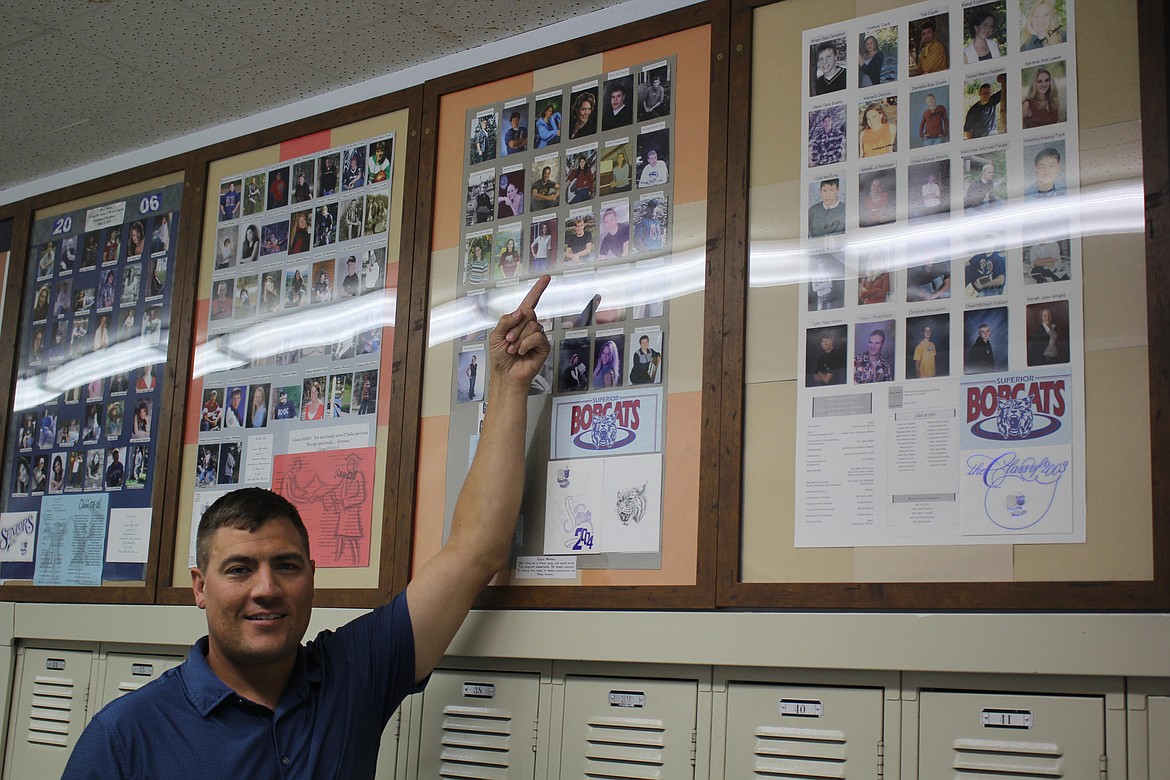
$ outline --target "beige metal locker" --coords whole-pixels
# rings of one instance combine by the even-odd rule
[[[378,757],[375,768],[375,780],[394,780],[400,776],[399,765],[405,751],[400,752],[399,747],[408,736],[409,712],[413,697],[407,697],[389,720],[381,738]]]
[[[51,649],[30,647],[19,649],[16,672],[16,705],[10,717],[7,758],[4,777],[19,780],[27,778],[55,778],[62,774],[69,755],[85,725],[94,651],[79,649]]]
[[[606,677],[566,676],[564,680],[564,702],[559,777],[566,780],[582,778],[683,780],[694,776],[698,696],[698,681]]]
[[[1149,778],[1170,778],[1170,696],[1150,696],[1147,700],[1147,722]]]
[[[155,679],[168,669],[178,666],[184,661],[183,656],[162,655],[139,653],[109,652],[105,659],[105,671],[101,682],[91,698],[92,703],[87,722],[108,703],[138,688]]]
[[[1013,780],[1048,778],[1106,778],[1106,705],[1104,697],[1094,696],[984,693],[978,692],[921,691],[919,713],[919,778],[934,780],[942,778]]]
[[[421,732],[417,778],[463,778],[479,780],[496,780],[534,778],[536,763],[536,738],[541,680],[539,673],[478,670],[474,671],[441,669],[435,671],[422,696]]]
[[[878,779],[883,772],[883,690],[875,688],[846,688],[733,682],[727,686],[726,709],[725,757],[722,776],[729,778],[790,778],[802,780],[817,778]]]

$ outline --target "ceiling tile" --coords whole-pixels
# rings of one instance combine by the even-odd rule
[[[0,47],[7,46],[44,34],[48,29],[46,25],[24,20],[5,13],[0,13]]]
[[[342,87],[348,86],[614,4],[622,0],[551,0],[522,4],[500,0],[409,0],[334,0],[294,4],[277,0],[0,0],[0,103],[7,113],[0,127],[0,190],[143,148]]]

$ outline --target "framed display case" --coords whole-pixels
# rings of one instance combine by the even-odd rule
[[[434,197],[420,213],[417,233],[431,235],[429,253],[420,243],[411,311],[426,312],[427,321],[410,330],[411,355],[426,353],[420,393],[407,395],[407,418],[420,413],[415,511],[414,565],[424,563],[443,544],[492,391],[485,335],[544,272],[554,277],[537,310],[553,343],[549,360],[530,390],[526,470],[499,477],[526,481],[509,568],[485,592],[480,605],[535,607],[691,607],[712,605],[716,442],[718,348],[711,323],[719,321],[723,246],[714,227],[722,224],[726,19],[714,6],[700,5],[494,63],[427,84],[425,125],[438,131],[424,139],[421,197]]]
[[[157,520],[166,490],[173,372],[168,370],[178,351],[173,328],[183,317],[183,248],[189,204],[190,158],[174,158],[31,199],[27,224],[17,217],[16,233],[22,245],[10,260],[4,330],[12,334],[11,395],[6,400],[2,534],[6,542],[0,569],[3,599],[114,602],[152,601],[160,527]]]
[[[297,504],[308,529],[311,555],[316,562],[317,605],[374,606],[406,584],[406,561],[395,545],[409,544],[409,528],[397,525],[401,431],[403,427],[401,391],[406,345],[394,337],[407,313],[397,303],[409,290],[413,235],[415,179],[406,152],[418,132],[421,90],[415,88],[201,151],[198,170],[207,177],[200,199],[193,314],[189,321],[192,349],[181,359],[178,376],[181,389],[173,414],[179,440],[163,550],[168,566],[160,575],[160,601],[190,603],[190,567],[196,566],[195,535],[201,513],[220,495],[247,486],[270,488]]]
[[[729,607],[1048,610],[1163,609],[1170,605],[1170,539],[1165,532],[1166,486],[1158,476],[1165,463],[1166,353],[1153,341],[1168,321],[1159,270],[1166,262],[1166,92],[1162,4],[1089,0],[1001,0],[997,2],[784,2],[735,4],[730,126],[751,127],[751,143],[730,148],[728,169],[745,171],[742,188],[729,193],[727,235],[746,244],[747,265],[728,264],[718,604]]]

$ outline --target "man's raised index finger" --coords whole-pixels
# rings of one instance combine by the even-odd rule
[[[525,297],[520,305],[519,310],[530,309],[534,312],[537,304],[545,290],[551,281],[551,277],[547,274],[543,274],[536,282]]]

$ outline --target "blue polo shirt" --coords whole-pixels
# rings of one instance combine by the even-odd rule
[[[381,733],[403,698],[422,689],[414,683],[415,662],[413,632],[403,592],[390,603],[334,631],[325,631],[299,650],[294,672],[275,712],[237,695],[214,674],[207,661],[208,638],[198,640],[186,661],[140,689],[110,703],[88,724],[71,756],[62,780],[133,778],[209,780],[216,778],[243,778],[265,780],[374,778]]]

